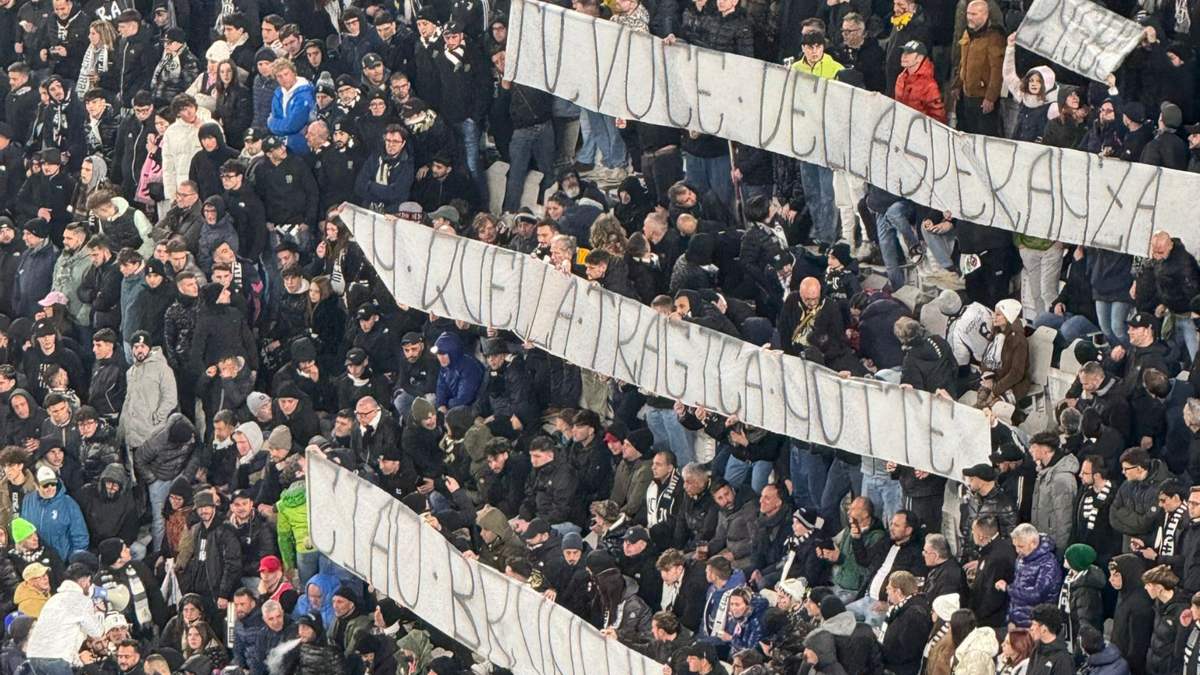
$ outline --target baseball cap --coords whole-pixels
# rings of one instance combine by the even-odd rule
[[[528,541],[540,535],[549,533],[551,529],[548,523],[543,518],[535,518],[529,522],[526,529],[521,535],[522,539]]]
[[[349,350],[347,353],[345,361],[346,365],[362,365],[367,360],[367,353],[362,348],[356,347]]]
[[[384,65],[381,57],[374,53],[368,53],[362,57],[362,68],[366,70]]]
[[[49,573],[49,568],[41,563],[37,562],[33,562],[26,566],[22,573],[22,579],[26,581],[43,576]]]
[[[989,482],[994,482],[996,479],[996,469],[990,464],[979,463],[963,470],[963,476],[977,478]]]
[[[42,466],[37,469],[36,479],[39,486],[58,483],[58,476],[55,471],[47,466]]]
[[[1148,312],[1136,312],[1128,322],[1128,326],[1134,328],[1153,328],[1157,323],[1156,318],[1154,315]]]
[[[401,345],[409,345],[423,342],[423,338],[421,334],[411,331],[404,334],[401,340]]]
[[[901,53],[916,53],[926,57],[928,53],[926,46],[921,42],[917,40],[911,40],[901,45]]]
[[[274,555],[268,555],[261,558],[258,568],[260,573],[263,572],[278,572],[283,568],[280,559]]]

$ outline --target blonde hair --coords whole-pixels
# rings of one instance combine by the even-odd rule
[[[292,61],[286,58],[278,58],[271,64],[271,73],[276,76],[283,71],[289,71],[294,74],[296,73],[296,69]]]
[[[95,20],[89,24],[89,28],[95,30],[99,36],[102,44],[106,49],[114,49],[116,42],[116,36],[113,27],[108,21],[102,20]]]

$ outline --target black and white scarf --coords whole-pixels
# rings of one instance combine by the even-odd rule
[[[1090,488],[1086,492],[1081,505],[1081,515],[1083,519],[1085,529],[1090,531],[1095,529],[1096,519],[1100,510],[1100,505],[1108,500],[1112,484],[1111,482],[1106,482],[1102,488],[1097,492]]]
[[[153,620],[146,589],[139,575],[132,565],[126,565],[123,569],[126,577],[125,581],[130,591],[132,605],[137,623],[139,627],[148,627],[153,625]]]
[[[1198,643],[1200,643],[1200,625],[1194,624],[1187,638],[1183,654],[1184,658],[1183,664],[1185,673],[1195,673],[1200,672],[1200,658],[1196,658],[1200,654],[1197,650]]]
[[[1187,504],[1181,504],[1178,508],[1166,515],[1163,523],[1159,526],[1154,547],[1160,556],[1173,556],[1178,539],[1177,535],[1181,524],[1185,522],[1185,518],[1187,514]]]
[[[452,66],[454,71],[457,72],[464,67],[463,61],[465,54],[465,41],[454,49],[444,48],[443,55]]]
[[[647,493],[647,524],[651,527],[669,519],[678,493],[679,479],[679,471],[674,469],[664,485],[660,485],[657,481],[653,481]]]
[[[939,625],[929,641],[924,645],[922,656],[922,662],[927,659],[930,651],[936,643],[942,639],[949,631],[951,626],[949,621],[939,621]]]
[[[97,47],[89,45],[85,52],[81,64],[79,77],[75,87],[75,91],[78,98],[82,99],[94,85],[88,76],[93,73],[99,75],[107,73],[109,69],[108,49],[104,46]]]

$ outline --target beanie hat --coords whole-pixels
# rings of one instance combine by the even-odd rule
[[[201,286],[199,293],[204,302],[209,305],[215,305],[225,287],[218,283],[211,282]]]
[[[568,550],[583,550],[583,541],[581,536],[575,532],[570,532],[562,537],[561,549],[565,551]]]
[[[996,304],[995,309],[1003,315],[1010,324],[1015,323],[1017,319],[1021,317],[1022,305],[1018,300],[1009,298],[1001,300]]]
[[[202,491],[195,495],[194,504],[195,508],[198,509],[205,507],[215,507],[215,501],[211,491],[206,489],[207,490]]]
[[[293,441],[290,429],[284,425],[280,425],[273,429],[267,439],[265,446],[268,450],[273,449],[286,449],[290,453],[293,445]]]
[[[11,527],[12,538],[14,542],[19,544],[32,535],[37,532],[36,528],[29,520],[18,517],[12,520]]]
[[[97,548],[101,566],[107,567],[116,563],[120,556],[125,544],[120,538],[112,537],[101,541]]]
[[[179,475],[172,484],[169,490],[169,495],[175,495],[184,499],[185,503],[191,501],[194,493],[193,489],[187,478]]]
[[[800,578],[791,578],[783,581],[776,585],[776,591],[787,595],[794,601],[799,602],[804,600],[807,593],[807,585],[804,579]]]
[[[39,238],[44,239],[49,236],[49,224],[46,220],[39,218],[34,218],[25,222],[23,230]]]
[[[649,456],[653,450],[653,433],[648,429],[643,428],[630,433],[626,441],[632,446],[640,452],[643,458]]]
[[[436,412],[434,405],[424,398],[416,398],[413,402],[410,408],[413,419],[419,422],[425,419]]]
[[[463,438],[473,423],[475,415],[472,408],[464,406],[459,406],[449,409],[445,416],[446,425],[452,438],[457,439]]]
[[[251,414],[256,414],[260,408],[271,400],[267,394],[253,390],[247,397],[246,402],[247,407]]]
[[[960,295],[956,291],[945,289],[935,299],[933,303],[944,316],[955,316],[961,311],[963,303]]]
[[[1076,543],[1067,548],[1064,555],[1065,559],[1071,570],[1079,572],[1085,570],[1094,563],[1097,558],[1097,554],[1093,547],[1086,544]]]
[[[171,421],[168,428],[168,441],[173,444],[178,445],[186,443],[194,439],[194,431],[186,417],[181,416]]]
[[[831,618],[846,611],[846,607],[843,601],[835,595],[831,594],[821,600],[820,605],[820,609],[821,617],[826,620]]]
[[[270,48],[264,46],[257,51],[255,55],[255,61],[258,62],[267,61],[274,62],[277,57],[276,53]]]
[[[385,627],[389,627],[395,624],[401,620],[403,616],[403,610],[393,599],[385,597],[378,602],[378,607],[384,621]]]
[[[342,582],[334,593],[334,597],[340,597],[351,602],[357,606],[361,604],[359,593],[350,582]]]
[[[602,550],[594,550],[587,555],[585,562],[585,566],[590,573],[595,576],[608,569],[616,568],[617,564],[613,556],[607,552]]]

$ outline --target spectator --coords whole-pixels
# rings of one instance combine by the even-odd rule
[[[1021,627],[1028,626],[1034,607],[1056,599],[1063,575],[1060,566],[1055,558],[1053,539],[1047,535],[1039,533],[1036,528],[1027,523],[1023,523],[1013,530],[1012,543],[1017,555],[1016,565],[1011,583],[1001,579],[996,582],[996,589],[1008,592],[1010,603],[1008,613],[1009,622]],[[1058,634],[1058,625],[1052,631]]]

